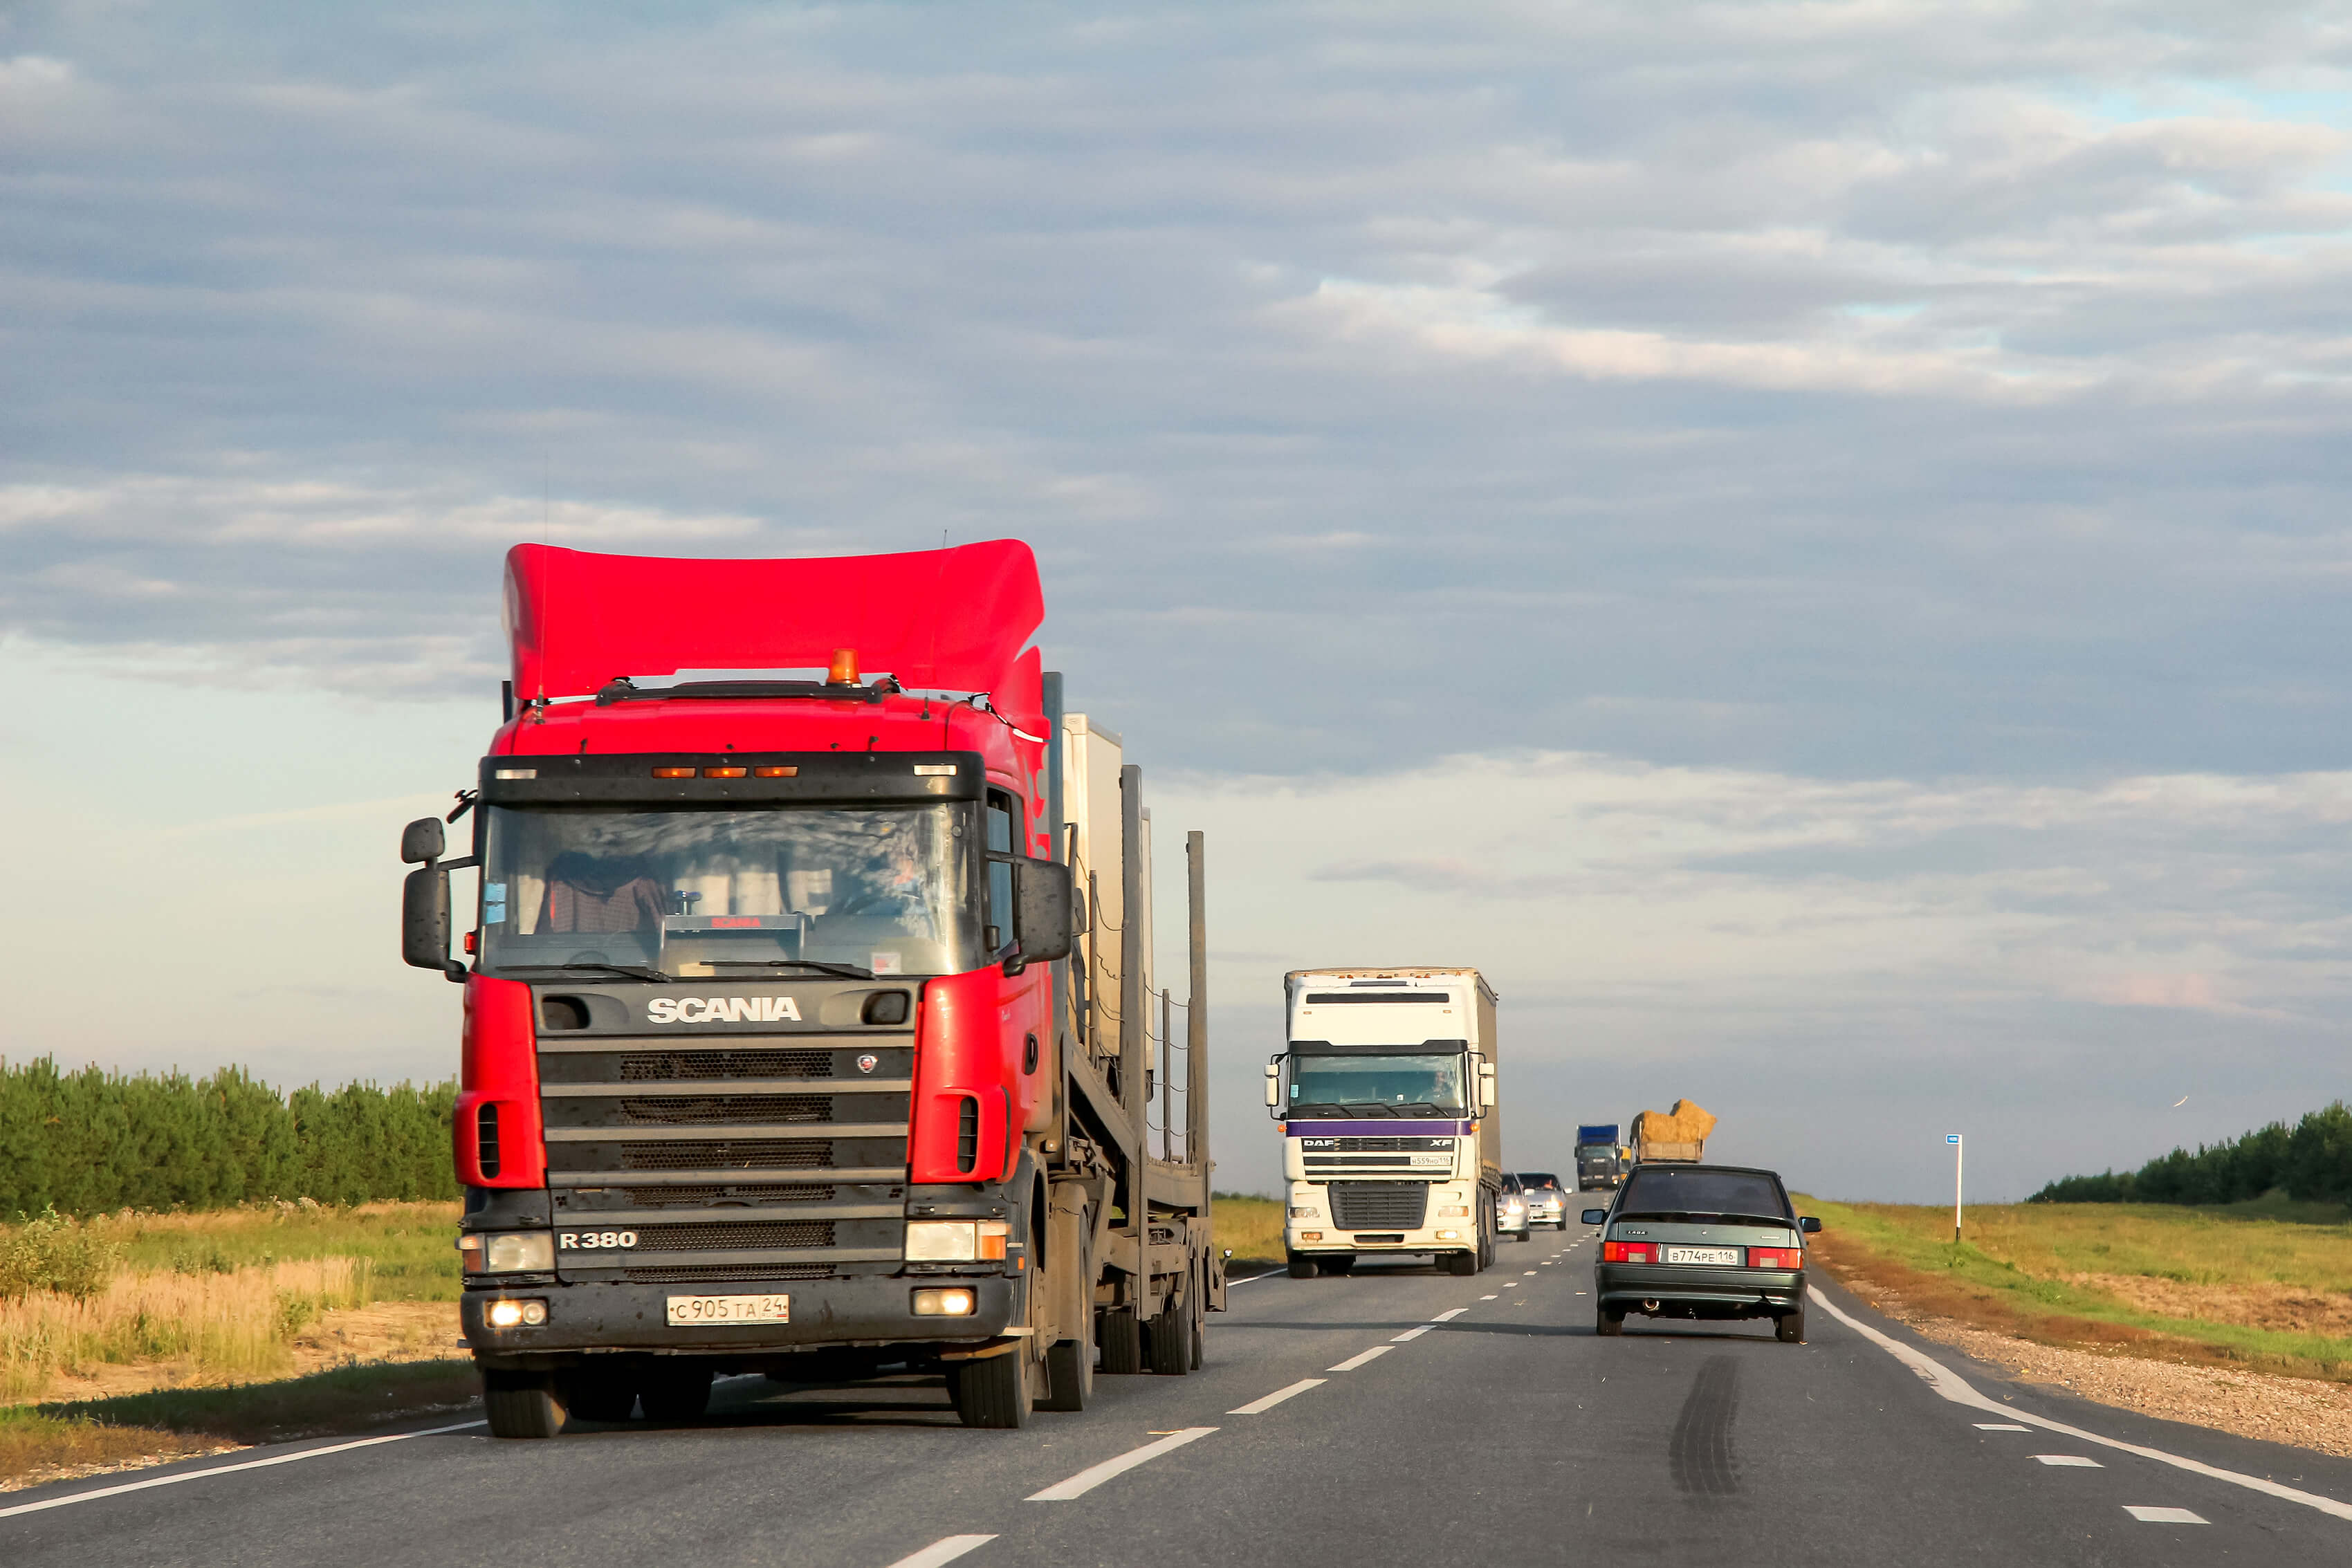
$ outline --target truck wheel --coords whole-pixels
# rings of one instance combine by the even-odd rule
[[[1182,1301],[1172,1293],[1163,1309],[1145,1327],[1145,1346],[1150,1373],[1161,1375],[1181,1375],[1190,1372],[1190,1340]]]
[[[1474,1276],[1479,1271],[1479,1261],[1475,1253],[1452,1253],[1445,1257],[1445,1272],[1454,1276]]]
[[[961,1423],[967,1427],[990,1429],[1019,1429],[1026,1427],[1033,1406],[1024,1359],[1017,1344],[1011,1353],[950,1364],[947,1375],[949,1391]]]
[[[1049,1393],[1034,1402],[1034,1408],[1053,1412],[1076,1412],[1085,1410],[1091,1398],[1094,1371],[1094,1346],[1083,1340],[1062,1340],[1049,1348],[1045,1361]]]
[[[1340,1254],[1322,1257],[1317,1260],[1317,1267],[1323,1275],[1337,1277],[1349,1275],[1357,1260],[1353,1254]]]
[[[581,1368],[558,1376],[557,1383],[562,1401],[572,1417],[603,1423],[628,1422],[638,1399],[635,1382],[610,1369]]]
[[[1598,1336],[1608,1337],[1622,1336],[1624,1315],[1623,1311],[1613,1311],[1604,1306],[1596,1308],[1595,1333]]]
[[[1203,1366],[1205,1344],[1205,1322],[1208,1299],[1206,1288],[1202,1287],[1192,1298],[1192,1305],[1187,1315],[1191,1370],[1197,1371]]]
[[[1307,1279],[1316,1277],[1318,1271],[1316,1261],[1312,1257],[1293,1251],[1286,1255],[1287,1276],[1294,1279]]]
[[[483,1371],[485,1410],[491,1435],[501,1439],[552,1438],[562,1431],[567,1416],[551,1375]]]
[[[1143,1346],[1139,1322],[1132,1310],[1112,1309],[1102,1312],[1098,1325],[1101,1347],[1101,1371],[1107,1375],[1120,1375],[1140,1374],[1143,1369]]]
[[[708,1368],[673,1370],[666,1368],[647,1376],[638,1390],[647,1421],[677,1424],[696,1420],[706,1415],[711,1396],[712,1375]]]
[[[1781,1343],[1799,1343],[1805,1342],[1805,1315],[1802,1308],[1783,1313],[1777,1318],[1775,1326],[1776,1339]]]

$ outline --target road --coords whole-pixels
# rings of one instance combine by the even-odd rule
[[[1171,1563],[1424,1564],[1438,1557],[1491,1564],[2252,1564],[2352,1561],[2352,1508],[2314,1505],[2352,1497],[2352,1463],[2150,1420],[2017,1385],[1936,1345],[1927,1373],[1897,1354],[1916,1343],[1839,1291],[1818,1290],[1808,1344],[1778,1344],[1766,1325],[1661,1325],[1633,1318],[1622,1340],[1591,1333],[1591,1239],[1580,1231],[1504,1248],[1498,1267],[1469,1280],[1402,1268],[1302,1282],[1274,1275],[1235,1286],[1200,1374],[1098,1379],[1094,1407],[1002,1434],[961,1429],[935,1380],[810,1390],[745,1378],[722,1382],[710,1419],[691,1428],[578,1427],[553,1443],[497,1443],[477,1427],[329,1452],[323,1442],[190,1463],[130,1479],[195,1479],[100,1496],[125,1478],[99,1478],[0,1498],[0,1561],[17,1568],[331,1563],[802,1564],[845,1568]],[[2307,1503],[2111,1445],[2120,1442],[2311,1494]],[[2133,1511],[2185,1511],[2197,1523],[2137,1518]],[[75,1496],[86,1500],[11,1516],[5,1511]]]

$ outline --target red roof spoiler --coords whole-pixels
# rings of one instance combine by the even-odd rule
[[[1036,685],[1022,651],[1043,620],[1042,592],[1033,552],[1022,540],[1001,539],[940,550],[856,557],[735,559],[657,558],[594,554],[534,544],[517,545],[507,555],[505,613],[516,693],[523,700],[591,695],[616,677],[668,674],[681,671],[825,667],[835,648],[854,648],[863,671],[892,674],[908,689],[993,693],[1000,707],[1026,714],[1038,700],[1017,689]]]

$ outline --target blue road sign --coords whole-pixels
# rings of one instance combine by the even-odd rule
[[[1961,1134],[1953,1134],[1947,1136],[1948,1145],[1958,1145],[1961,1141]]]

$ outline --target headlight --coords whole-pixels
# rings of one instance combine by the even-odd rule
[[[515,1300],[501,1299],[489,1303],[486,1312],[486,1319],[489,1326],[495,1328],[509,1328],[517,1326],[538,1326],[546,1323],[549,1314],[546,1301],[542,1299]]]
[[[1466,1205],[1442,1205],[1436,1208],[1436,1217],[1440,1218],[1467,1218],[1469,1211]]]
[[[906,1228],[905,1257],[908,1261],[976,1261],[1003,1259],[1006,1255],[1010,1224],[1002,1220],[923,1220],[908,1222]]]
[[[554,1245],[551,1232],[520,1232],[485,1235],[463,1235],[457,1240],[464,1273],[491,1272],[547,1271],[554,1268]]]
[[[1291,1206],[1288,1210],[1288,1217],[1292,1218],[1321,1218],[1320,1208],[1310,1206]]]
[[[912,1311],[915,1315],[966,1316],[973,1314],[976,1309],[976,1294],[970,1289],[954,1288],[950,1289],[919,1289],[912,1291]]]

